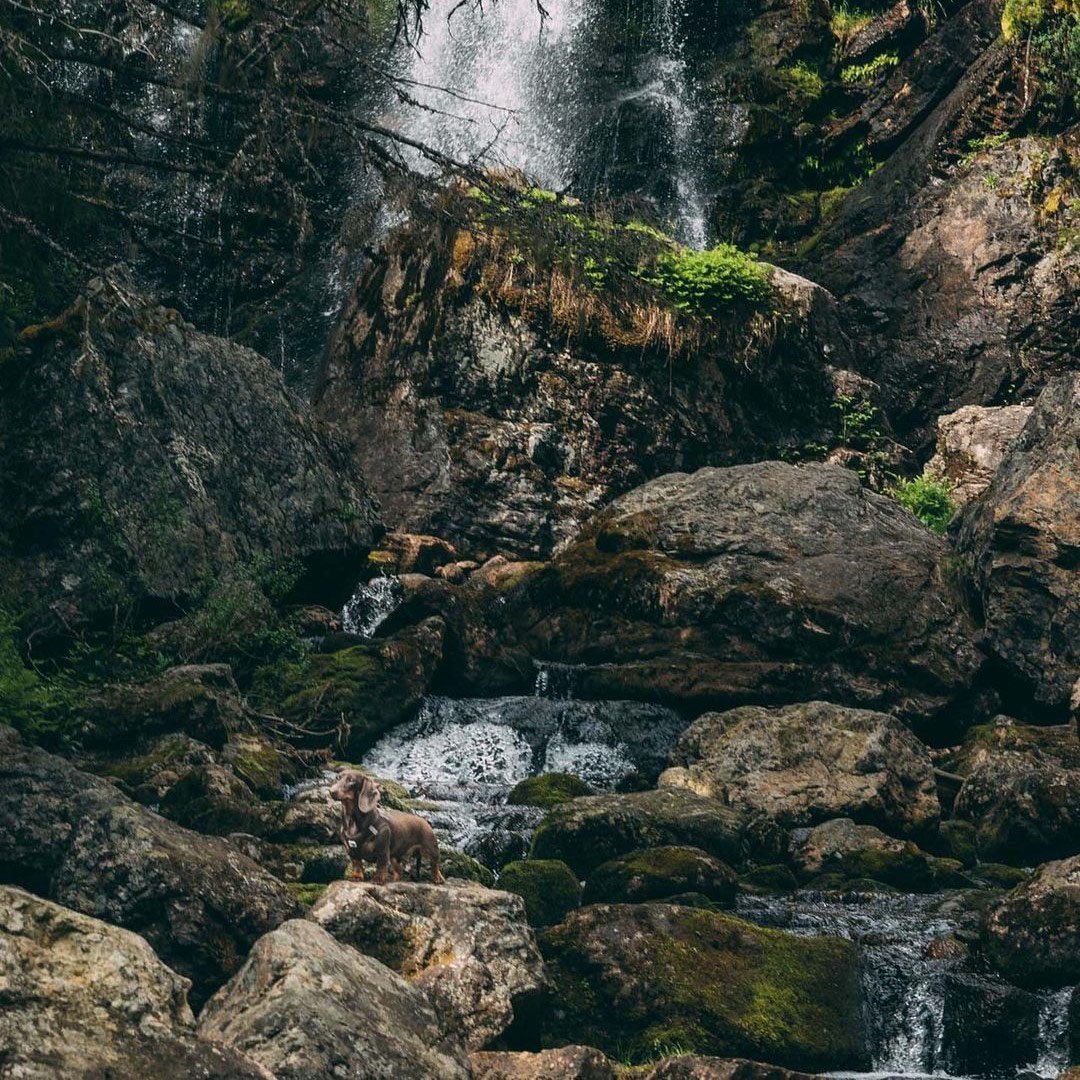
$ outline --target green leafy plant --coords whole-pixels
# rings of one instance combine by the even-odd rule
[[[879,55],[864,64],[849,65],[843,68],[840,73],[840,81],[846,84],[855,84],[872,82],[885,72],[898,65],[900,59],[898,53],[888,52]]]
[[[955,514],[956,507],[951,498],[952,486],[949,482],[929,475],[925,475],[897,482],[888,492],[893,498],[917,517],[929,528],[937,534],[944,534]]]
[[[1007,131],[995,134],[989,134],[969,140],[967,146],[967,151],[960,159],[959,164],[965,166],[971,163],[980,152],[999,147],[1008,141],[1011,133]]]
[[[841,41],[845,41],[871,22],[874,17],[873,13],[850,5],[845,2],[841,2],[833,7],[830,20],[830,28],[834,36]]]
[[[793,64],[779,69],[778,74],[790,95],[798,100],[804,105],[809,104],[821,97],[824,90],[824,81],[820,72],[803,61],[798,61]]]
[[[754,306],[764,306],[770,301],[773,293],[768,265],[731,244],[723,244],[705,251],[681,249],[661,254],[653,266],[641,270],[640,276],[658,288],[679,311],[706,318],[737,301]]]

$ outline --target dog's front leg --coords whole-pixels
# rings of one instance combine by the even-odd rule
[[[350,866],[347,875],[347,880],[353,881],[366,882],[366,869],[363,861],[359,859],[350,859]]]

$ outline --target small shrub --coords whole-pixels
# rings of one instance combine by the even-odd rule
[[[804,106],[808,105],[820,98],[824,90],[824,81],[821,73],[801,60],[777,71],[789,94]]]
[[[735,302],[741,302],[754,306],[765,306],[773,296],[768,266],[755,257],[729,244],[723,244],[706,251],[681,249],[661,254],[653,268],[642,271],[642,277],[657,287],[679,311],[707,318]]]
[[[874,17],[873,13],[849,5],[842,1],[833,8],[830,21],[830,27],[834,37],[841,41],[846,41],[861,29],[870,23]]]
[[[956,508],[951,497],[952,486],[946,481],[930,476],[926,475],[899,482],[888,492],[893,498],[917,517],[929,528],[939,535],[944,533],[955,514]]]

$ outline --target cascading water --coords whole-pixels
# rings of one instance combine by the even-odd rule
[[[342,610],[342,625],[345,631],[363,636],[371,636],[388,616],[400,605],[404,598],[404,589],[399,579],[393,575],[380,575],[360,585]]]
[[[457,0],[434,3],[423,24],[424,31],[404,64],[405,89],[413,100],[395,108],[391,127],[457,160],[518,169],[540,187],[588,197],[603,191],[618,172],[617,195],[638,188],[647,191],[680,240],[693,247],[705,247],[707,240],[707,206],[698,143],[697,94],[683,50],[684,0],[642,0],[643,41],[620,46],[634,58],[614,84],[601,73],[613,43],[598,36],[600,0],[545,0],[543,16],[535,0],[502,0],[479,9],[467,5],[449,18]],[[617,162],[626,152],[619,133],[626,113],[633,111],[652,148],[649,162]]]

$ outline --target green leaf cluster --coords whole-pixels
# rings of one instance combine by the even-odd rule
[[[952,486],[947,481],[924,475],[912,479],[902,480],[889,490],[889,494],[924,523],[929,528],[939,535],[944,533],[955,515],[956,507],[951,498]]]
[[[640,270],[640,276],[661,291],[679,311],[707,318],[734,303],[740,302],[753,306],[766,306],[773,296],[769,266],[731,244],[722,244],[709,250],[677,249],[661,254],[653,265]]]

